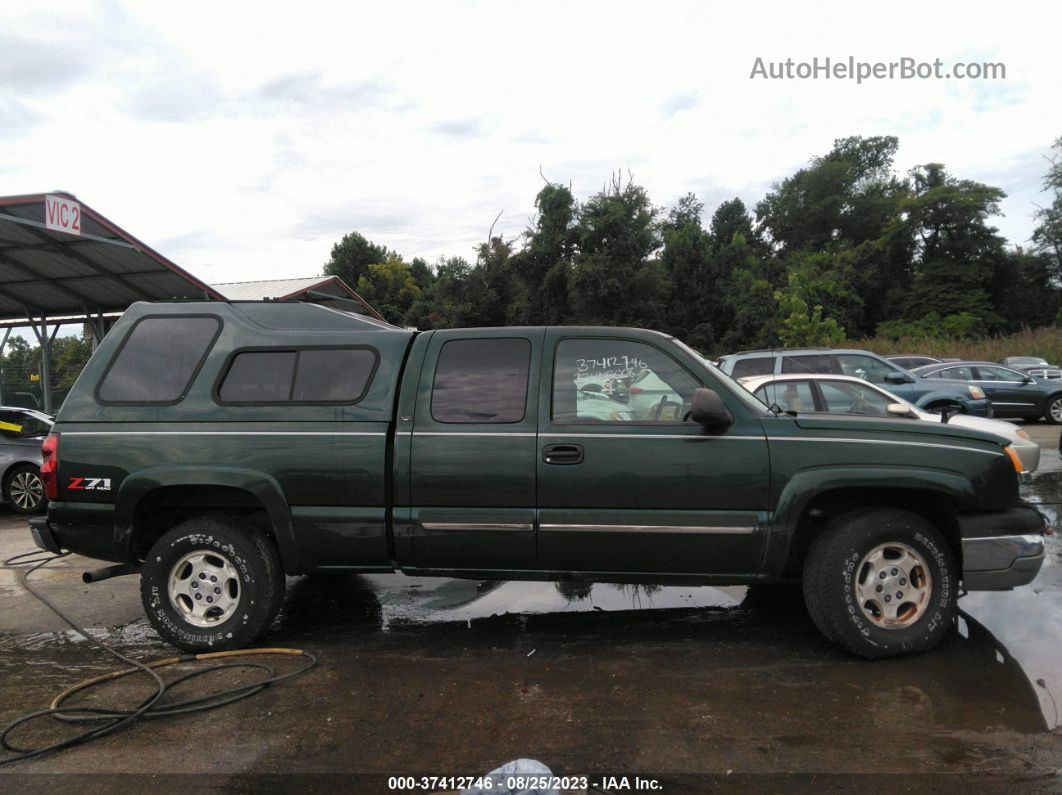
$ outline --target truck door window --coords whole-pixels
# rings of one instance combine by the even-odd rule
[[[176,403],[184,396],[221,327],[219,319],[215,317],[164,316],[143,318],[136,323],[121,345],[97,389],[97,399],[102,403]]]
[[[558,423],[682,422],[692,403],[693,392],[701,385],[673,359],[650,345],[619,339],[587,339],[564,339],[557,344],[554,366],[552,417]]]
[[[450,340],[442,345],[432,387],[431,412],[434,421],[446,423],[514,423],[522,421],[525,416],[531,353],[530,341],[520,338]]]

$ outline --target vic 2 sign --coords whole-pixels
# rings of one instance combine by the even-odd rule
[[[53,230],[75,235],[81,235],[81,227],[82,211],[79,203],[70,199],[61,196],[47,195],[45,199],[45,229]]]

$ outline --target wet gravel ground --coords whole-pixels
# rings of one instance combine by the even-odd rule
[[[518,757],[537,758],[558,774],[589,777],[590,791],[607,791],[608,775],[657,779],[665,792],[852,789],[907,790],[1062,790],[1062,541],[1049,538],[1049,559],[1034,584],[1008,593],[974,593],[962,598],[960,625],[936,652],[875,663],[850,658],[822,639],[807,617],[796,588],[674,588],[422,579],[391,575],[288,579],[288,601],[262,646],[295,646],[314,651],[322,662],[304,677],[211,713],[150,722],[84,747],[0,769],[0,790],[257,790],[262,788],[388,791],[388,776],[477,775]],[[15,571],[0,569],[0,724],[47,704],[57,693],[80,679],[115,669],[114,661],[81,639],[20,588]],[[35,575],[38,588],[97,635],[141,660],[173,655],[141,617],[135,576],[84,586],[78,574],[95,563],[70,557]],[[1025,496],[1052,512],[1062,501],[1062,470],[1055,427],[1033,425],[1028,430],[1045,446],[1041,471]],[[0,559],[31,547],[24,520],[0,512]],[[144,681],[123,680],[98,696],[108,701],[134,701],[150,692]],[[56,734],[45,724],[22,735],[28,743]]]

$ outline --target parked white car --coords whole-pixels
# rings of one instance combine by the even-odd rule
[[[914,418],[931,422],[941,422],[941,415],[922,410],[905,400],[876,385],[859,378],[828,374],[756,375],[738,379],[742,385],[769,406],[774,404],[784,411],[839,413],[881,417]],[[1041,449],[1023,429],[1013,423],[956,413],[948,421],[954,425],[995,434],[1007,438],[1028,472],[1034,472],[1038,467]]]

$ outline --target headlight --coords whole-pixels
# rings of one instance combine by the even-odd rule
[[[968,391],[972,398],[976,400],[980,400],[985,398],[985,394],[983,390],[979,387],[975,385],[968,385]]]

